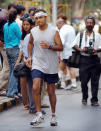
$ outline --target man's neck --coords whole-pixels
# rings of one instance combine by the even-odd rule
[[[91,36],[90,35],[92,34],[93,30],[91,31],[86,30],[87,35]]]
[[[48,26],[48,24],[46,24],[42,26],[39,26],[39,29],[42,30],[46,30]]]

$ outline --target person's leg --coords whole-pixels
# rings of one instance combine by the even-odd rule
[[[33,97],[33,89],[32,91],[33,84],[32,77],[30,75],[27,79],[28,86],[28,90],[29,104],[29,113],[35,113],[36,111],[36,109]]]
[[[97,72],[99,71],[95,69],[97,68],[93,68],[91,74],[91,94],[92,92],[91,104],[96,106],[100,105],[98,103],[98,92],[99,84],[100,72]]]
[[[23,104],[25,109],[28,109],[28,105],[29,107],[28,102],[28,95],[27,82],[27,78],[26,77],[22,77],[21,79],[20,77],[20,84],[22,97]]]
[[[41,112],[41,96],[40,89],[42,81],[42,79],[40,78],[36,78],[34,79],[33,80],[33,92],[34,100],[37,112]]]
[[[41,98],[41,108],[48,108],[49,106],[49,105],[44,103],[44,99],[47,93],[47,83],[43,81],[42,85]]]
[[[48,90],[49,99],[50,101],[52,114],[55,114],[56,103],[56,99],[55,88],[55,84],[47,84]]]
[[[4,47],[0,47],[0,51],[3,57],[3,68],[0,72],[0,90],[3,91],[5,90],[6,92],[8,88],[9,78],[9,67],[7,58],[6,51]]]
[[[61,83],[61,88],[65,88],[66,86],[65,80],[67,71],[66,65],[64,61],[60,61],[59,67],[60,71],[59,72],[59,76]]]
[[[42,81],[42,78],[34,78],[33,81],[33,96],[34,100],[37,113],[35,114],[37,114],[35,118],[34,116],[34,119],[30,122],[30,126],[31,125],[35,126],[38,125],[43,122],[44,118],[41,111],[41,93],[40,89]],[[34,73],[35,73],[35,72],[34,71]]]
[[[70,67],[67,67],[70,73],[71,83],[72,90],[73,89],[77,87],[76,80],[76,76],[75,69]]]
[[[19,47],[17,47],[10,49],[6,49],[8,60],[9,65],[10,69],[10,76],[9,85],[7,93],[7,96],[13,96],[17,94],[18,92],[18,87],[17,89],[18,84],[18,80],[13,74],[13,70],[15,65],[18,58],[19,52]]]
[[[84,70],[83,66],[84,68],[83,64],[82,67],[81,67],[79,72],[80,74],[80,78],[82,91],[82,100],[87,102],[88,96],[88,84],[87,86],[89,79],[90,81],[90,72],[88,70]]]

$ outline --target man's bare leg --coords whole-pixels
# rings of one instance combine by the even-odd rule
[[[41,98],[40,89],[42,81],[42,79],[40,78],[35,78],[33,81],[33,96],[36,108],[37,112],[41,112]]]

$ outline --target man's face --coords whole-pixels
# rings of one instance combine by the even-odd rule
[[[41,27],[45,25],[46,23],[46,21],[47,17],[45,16],[38,16],[40,17],[36,17],[35,20],[36,24]]]
[[[57,26],[59,30],[60,30],[64,23],[62,19],[58,19],[56,23]]]
[[[21,17],[25,14],[25,10],[22,10],[21,13]]]
[[[86,27],[88,31],[92,31],[94,27],[94,21],[91,19],[87,19],[85,25],[86,23]]]

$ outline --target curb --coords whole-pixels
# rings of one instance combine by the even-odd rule
[[[3,111],[15,106],[19,105],[20,103],[21,105],[22,99],[21,98],[17,99],[11,98],[10,100],[2,102],[1,104],[0,102],[0,112],[4,112]]]

